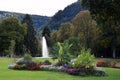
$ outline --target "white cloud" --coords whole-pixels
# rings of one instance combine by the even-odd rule
[[[76,0],[0,0],[0,10],[8,11],[19,12],[23,13],[36,14],[50,16],[54,15],[58,10],[63,9],[68,5],[70,5],[72,3],[78,1]]]

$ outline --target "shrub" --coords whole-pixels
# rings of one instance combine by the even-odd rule
[[[29,62],[33,61],[32,60],[32,56],[28,53],[25,53],[24,57],[23,58],[26,63]]]
[[[57,53],[54,58],[57,58],[58,60],[58,62],[60,66],[65,64],[66,62],[70,62],[72,56],[71,56],[69,52],[70,48],[72,45],[73,44],[69,44],[68,41],[66,41],[63,43],[58,42],[56,47],[58,48],[56,48],[57,50],[56,54]],[[55,51],[56,51],[56,50],[55,50]]]
[[[21,64],[26,64],[32,61],[32,56],[30,54],[26,53],[23,58],[18,59],[16,62],[16,64],[23,65]]]
[[[15,65],[10,65],[9,68],[14,69],[23,70],[27,69],[28,70],[40,70],[40,65],[33,61],[32,60],[32,56],[31,55],[26,53],[23,58],[20,58],[20,59],[16,61],[17,62],[13,64]]]
[[[75,68],[91,68],[95,67],[95,59],[94,55],[91,55],[91,51],[92,50],[88,49],[87,50],[83,48],[80,53],[80,55],[78,55],[78,56],[72,64],[72,67]]]

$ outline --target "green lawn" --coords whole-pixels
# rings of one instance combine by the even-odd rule
[[[8,69],[8,65],[12,63],[13,60],[12,59],[4,58],[0,58],[0,80],[120,80],[120,69],[105,68],[103,69],[107,72],[108,76],[102,77],[95,77],[91,76],[87,77],[74,76],[64,73],[60,72],[56,72],[42,71],[26,71],[12,70]]]

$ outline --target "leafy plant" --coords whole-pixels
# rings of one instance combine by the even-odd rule
[[[93,68],[95,65],[95,59],[94,55],[91,55],[91,50],[89,49],[82,48],[81,53],[80,51],[80,55],[78,55],[78,56],[74,62],[72,64],[73,67],[76,68]]]
[[[54,55],[56,56],[54,57],[58,59],[58,63],[59,65],[63,65],[68,62],[70,62],[72,56],[70,55],[69,50],[72,45],[73,44],[69,44],[68,41],[66,41],[63,43],[57,42],[57,48],[55,49],[59,50],[55,52],[58,54]]]
[[[32,57],[29,53],[25,53],[24,58],[25,61],[28,62],[32,61]]]
[[[21,65],[25,64],[26,65],[30,63],[31,61],[32,63],[32,56],[30,54],[26,53],[25,53],[24,57],[17,60],[16,63],[17,64]]]

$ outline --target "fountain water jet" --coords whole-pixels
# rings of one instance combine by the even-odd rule
[[[44,58],[48,58],[49,56],[49,52],[47,46],[46,40],[44,36],[42,38],[42,57]]]

